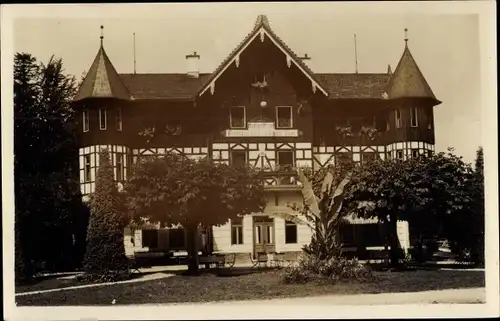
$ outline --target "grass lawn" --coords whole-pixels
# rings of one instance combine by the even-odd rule
[[[333,285],[303,284],[282,284],[280,280],[281,271],[271,270],[254,270],[250,273],[240,273],[240,275],[225,275],[218,276],[207,273],[197,277],[191,277],[178,275],[163,279],[133,283],[61,291],[16,297],[17,305],[43,306],[50,305],[56,306],[61,305],[71,306],[82,305],[110,305],[115,298],[117,304],[206,302],[228,300],[259,300],[272,298],[299,297],[332,294],[340,295],[370,293],[407,292],[460,288],[485,287],[484,271],[421,270],[400,272],[375,272],[377,280],[369,283],[344,282]],[[239,270],[233,269],[234,273]]]

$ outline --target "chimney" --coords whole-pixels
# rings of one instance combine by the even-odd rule
[[[187,75],[194,78],[199,78],[199,65],[200,55],[198,55],[196,51],[192,54],[186,55],[187,67]]]

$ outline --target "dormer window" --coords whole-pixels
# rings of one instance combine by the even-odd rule
[[[102,130],[106,130],[107,126],[107,110],[105,109],[99,109],[99,117],[100,129]]]
[[[418,112],[416,107],[412,107],[411,110],[411,127],[417,127],[418,125]]]
[[[292,128],[293,124],[292,119],[292,107],[290,106],[277,106],[276,109],[276,120],[277,128]]]
[[[245,128],[246,126],[246,113],[245,106],[232,106],[230,110],[230,127],[233,128]]]
[[[401,111],[400,109],[396,109],[395,114],[395,125],[396,129],[401,128],[402,126],[401,115]]]
[[[117,108],[116,111],[116,130],[118,131],[122,131],[123,126],[122,119],[122,110],[121,108]]]
[[[88,132],[89,130],[89,111],[88,109],[84,109],[82,114],[83,132]]]

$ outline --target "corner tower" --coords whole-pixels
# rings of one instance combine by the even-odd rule
[[[125,143],[124,131],[126,125],[123,120],[123,115],[126,111],[128,101],[132,99],[130,92],[123,83],[106,53],[103,43],[103,26],[101,26],[100,46],[96,56],[74,99],[74,106],[77,112],[77,130],[79,141],[80,184],[84,199],[88,199],[88,195],[94,191],[96,174],[99,163],[98,154],[100,150],[105,149],[109,150],[114,172],[115,180],[119,183],[126,179],[128,165],[130,158],[130,152]]]
[[[408,44],[407,29],[405,29],[405,47],[399,62],[388,83],[386,92],[389,100],[390,112],[388,127],[394,134],[387,149],[390,158],[406,159],[410,157],[416,157],[420,155],[431,155],[434,151],[434,145],[435,141],[434,132],[434,124],[433,107],[441,103],[436,97],[422,73],[411,53]]]

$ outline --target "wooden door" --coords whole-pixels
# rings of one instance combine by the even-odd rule
[[[267,216],[255,216],[254,219],[254,258],[258,252],[270,253],[275,252],[275,238],[274,219],[270,218]]]

